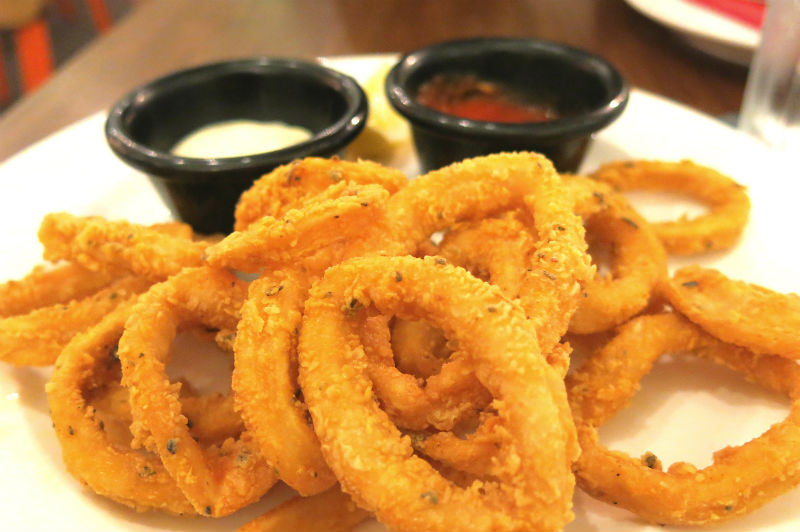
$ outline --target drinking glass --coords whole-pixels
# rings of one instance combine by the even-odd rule
[[[761,33],[761,39],[751,64],[746,86],[739,123],[741,129],[757,137],[769,145],[781,151],[800,153],[800,0],[767,0],[767,9]]]

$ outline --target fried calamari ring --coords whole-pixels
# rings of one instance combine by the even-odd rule
[[[534,242],[527,229],[519,220],[509,217],[501,219],[490,218],[474,222],[458,223],[446,233],[438,246],[421,247],[421,255],[439,255],[451,263],[465,268],[478,277],[499,286],[509,297],[514,298],[518,296],[522,276],[528,267],[529,255],[533,248]],[[391,342],[397,369],[416,377],[427,378],[439,372],[450,354],[443,333],[423,321],[410,321],[395,319],[392,327]]]
[[[607,183],[622,191],[633,190],[653,190],[683,193],[707,205],[710,213],[690,219],[684,218],[674,221],[652,223],[654,229],[669,253],[684,255],[730,248],[735,244],[746,225],[750,209],[750,202],[745,188],[730,178],[710,168],[687,161],[674,163],[655,161],[627,161],[604,164],[590,176]]]
[[[337,183],[361,185],[372,184],[380,185],[393,195],[409,181],[402,172],[368,161],[353,162],[341,160],[335,157],[328,159],[308,157],[279,167],[258,179],[240,198],[235,211],[235,230],[241,231],[257,220],[265,216],[281,218],[290,210],[304,208],[309,201],[315,201],[318,194],[325,192],[328,187]]]
[[[16,365],[37,366],[44,366],[53,364],[63,348],[76,334],[85,330],[100,321],[103,317],[114,309],[147,289],[151,283],[142,278],[129,276],[113,281],[104,288],[86,297],[35,309],[25,314],[0,318],[0,360]]]
[[[569,351],[559,344],[556,329],[549,326],[546,315],[540,305],[540,281],[531,282],[525,273],[530,273],[541,259],[546,257],[547,245],[538,250],[528,227],[536,225],[520,210],[507,213],[501,218],[489,218],[475,222],[457,224],[444,236],[437,253],[453,263],[465,268],[478,277],[498,286],[506,296],[512,299],[519,299],[538,332],[550,331],[540,341],[540,345],[550,364],[565,374],[569,364]]]
[[[17,280],[10,280],[0,285],[0,318],[27,313],[36,309],[89,296],[106,286],[114,280],[114,276],[108,273],[93,272],[78,264],[70,263],[65,263],[50,267],[41,264],[33,268],[24,278]]]
[[[194,239],[198,240],[206,238],[214,238],[212,235],[211,237],[196,235],[190,225],[182,222],[172,221],[162,222],[149,225],[146,227],[149,229],[155,230],[170,236],[182,239],[190,240]]]
[[[214,267],[228,267],[252,273],[289,266],[305,265],[311,272],[320,273],[329,266],[346,258],[393,247],[385,217],[385,203],[390,193],[380,185],[347,185],[343,183],[326,189],[317,201],[312,202],[301,210],[290,210],[280,219],[269,216],[262,217],[243,231],[235,232],[207,250],[207,262]]]
[[[520,153],[476,158],[432,172],[416,180],[389,200],[389,208],[393,226],[408,249],[424,247],[431,232],[450,228],[437,252],[498,284],[510,298],[519,298],[531,319],[543,350],[551,363],[559,367],[562,374],[567,370],[569,349],[558,344],[578,303],[580,286],[594,273],[586,249],[581,220],[574,214],[572,200],[565,194],[558,176],[546,160],[534,154]],[[426,420],[439,429],[448,430],[481,404],[458,401],[450,404],[451,409],[431,408],[431,379],[424,390],[389,364],[378,368],[370,367],[379,397],[400,426],[418,431]],[[447,390],[481,389],[466,367],[449,367],[449,362],[441,366],[441,373],[432,378],[448,383]],[[518,208],[524,211],[519,215],[528,225],[513,216],[493,220],[480,217]],[[435,399],[440,405],[445,394]],[[477,221],[457,223],[475,217]]]
[[[534,238],[523,223],[515,217],[491,218],[465,224],[457,224],[446,233],[436,253],[452,263],[465,268],[476,276],[501,288],[506,295],[512,299],[519,296],[524,274],[530,266],[535,246]]]
[[[323,279],[315,285],[306,304],[300,339],[300,382],[326,458],[344,490],[390,528],[409,530],[560,530],[572,517],[570,509],[574,480],[568,468],[578,452],[562,380],[541,355],[521,307],[507,300],[499,290],[459,268],[438,264],[434,258],[374,257],[352,259],[327,270]],[[460,344],[481,382],[495,395],[494,405],[504,429],[501,448],[497,458],[497,480],[476,482],[464,489],[446,480],[424,460],[414,455],[410,439],[402,436],[373,398],[372,384],[368,378],[366,356],[351,322],[355,310],[372,305],[383,313],[431,321]]]
[[[187,418],[187,425],[193,438],[204,445],[218,445],[230,438],[237,438],[244,429],[240,416],[236,413],[232,396],[221,394],[197,395],[191,392],[191,386],[183,383],[180,397],[182,414]],[[130,409],[128,390],[119,381],[122,375],[117,375],[115,379],[100,383],[96,387],[84,394],[91,405],[96,418],[102,421],[104,429],[114,443],[130,447],[133,437],[129,429],[133,421]],[[119,367],[117,358],[106,366]],[[116,343],[112,351],[112,358],[116,357]]]
[[[243,421],[236,411],[234,397],[231,395],[217,394],[209,395],[189,395],[180,397],[182,414],[186,417],[190,433],[198,442],[204,445],[222,445],[228,438],[238,438],[244,430]]]
[[[63,350],[50,381],[46,387],[53,424],[62,449],[64,463],[71,474],[97,493],[138,510],[158,509],[177,514],[195,514],[194,509],[178,488],[156,454],[134,450],[115,436],[114,425],[108,419],[104,420],[86,396],[110,379],[119,382],[119,364],[115,358],[115,350],[125,322],[135,302],[130,300],[113,310],[95,326],[74,338]]]
[[[503,438],[503,428],[499,418],[494,414],[482,414],[478,420],[478,424],[474,431],[464,434],[458,434],[448,431],[438,432],[431,434],[412,434],[411,439],[414,449],[430,458],[455,470],[473,475],[479,478],[491,478],[497,474],[495,467],[498,450]]]
[[[239,311],[247,290],[246,284],[228,272],[203,267],[186,269],[162,283],[155,285],[140,297],[120,339],[118,352],[122,365],[124,386],[128,389],[134,422],[131,427],[137,443],[149,450],[157,452],[165,466],[199,514],[213,516],[226,515],[260,498],[275,482],[274,474],[247,432],[242,433],[237,440],[228,439],[222,445],[203,448],[191,435],[179,398],[180,383],[171,383],[165,372],[170,353],[170,347],[179,326],[189,323],[199,323],[215,329],[232,329],[239,320]]]
[[[92,325],[131,295],[143,292],[154,278],[165,277],[173,270],[167,269],[156,275],[161,266],[157,259],[152,266],[145,260],[136,260],[126,247],[143,244],[152,248],[152,243],[190,242],[193,235],[189,225],[172,222],[154,225],[146,228],[122,222],[109,222],[97,217],[81,218],[65,214],[53,214],[45,217],[39,233],[45,242],[45,257],[54,260],[66,259],[75,261],[48,268],[38,265],[22,280],[5,282],[0,288],[0,359],[19,365],[50,365],[72,336]],[[96,258],[105,254],[110,262],[103,264]],[[125,243],[120,243],[119,231],[125,231]],[[144,275],[130,276],[131,270]],[[169,250],[162,258],[174,255]],[[206,245],[198,244],[198,251]],[[147,238],[140,238],[138,231]]]
[[[184,230],[178,230],[178,236],[173,236],[174,231],[163,227],[147,227],[123,221],[111,221],[98,217],[80,217],[65,213],[52,213],[45,216],[40,226],[38,236],[44,247],[44,258],[51,261],[68,260],[79,263],[93,271],[111,270],[129,272],[157,280],[163,279],[178,272],[185,267],[202,265],[203,252],[208,243],[183,238]]]
[[[431,427],[439,430],[448,431],[472,425],[478,419],[478,415],[491,404],[491,395],[475,376],[470,363],[458,349],[447,354],[448,360],[439,362],[439,367],[422,382],[414,375],[403,371],[397,361],[385,316],[379,315],[369,316],[359,321],[357,327],[368,361],[368,374],[373,383],[376,396],[394,423],[405,430],[420,431]],[[568,345],[559,344],[546,355],[547,361],[562,377],[568,369],[570,349]],[[440,335],[441,331],[423,321],[402,321],[414,325],[421,334]],[[445,456],[435,456],[436,460],[457,469],[462,469]]]
[[[351,499],[337,487],[332,487],[326,491],[309,497],[295,497],[274,508],[238,529],[237,532],[285,532],[289,531],[316,532],[342,532],[351,530],[360,523],[368,518],[370,514],[353,503]]]
[[[303,495],[310,495],[324,491],[335,483],[335,477],[323,459],[297,380],[297,335],[301,325],[303,305],[308,293],[309,283],[307,277],[293,270],[266,274],[251,283],[246,301],[242,307],[234,348],[235,361],[232,384],[239,411],[264,456],[274,469],[279,478]]]
[[[368,362],[368,375],[372,382],[377,396],[392,421],[400,427],[413,430],[422,430],[430,426],[443,430],[450,430],[463,421],[476,417],[479,411],[491,403],[491,395],[475,376],[470,363],[461,352],[455,352],[436,374],[427,378],[423,387],[413,375],[401,372],[395,365],[387,317],[378,314],[365,316],[359,319],[356,328],[365,350]]]
[[[418,378],[427,378],[439,372],[444,362],[450,355],[450,351],[447,346],[447,340],[441,330],[435,328],[426,322],[418,320],[412,320],[394,319],[391,328],[391,336],[390,341],[396,367],[400,371]]]
[[[663,247],[651,226],[638,214],[624,197],[614,192],[608,185],[580,176],[563,176],[568,189],[576,201],[575,211],[583,218],[587,233],[587,240],[596,244],[603,244],[610,247],[609,272],[606,276],[598,275],[584,286],[583,298],[570,323],[570,333],[587,334],[603,331],[623,323],[646,307],[658,282],[667,276],[667,257]]]
[[[646,520],[660,524],[703,525],[715,523],[748,513],[800,483],[800,367],[793,361],[777,356],[762,356],[715,339],[676,313],[637,317],[620,328],[617,336],[576,371],[567,376],[567,385],[582,451],[574,467],[579,486],[595,497],[633,511]],[[667,472],[661,471],[657,463],[647,464],[622,452],[611,451],[598,443],[597,427],[626,405],[637,389],[640,378],[649,372],[655,360],[664,352],[693,354],[723,365],[768,388],[788,395],[792,401],[790,413],[784,421],[775,424],[760,436],[740,446],[728,447],[714,453],[712,465],[699,470],[690,464],[680,462],[672,465]]]
[[[428,228],[421,231],[400,221],[400,239],[405,231],[419,239],[419,245],[426,244],[426,232],[450,228],[436,253],[497,284],[508,297],[520,299],[540,337],[540,343],[550,362],[566,373],[569,362],[569,349],[559,344],[560,337],[566,330],[568,317],[577,305],[579,284],[571,271],[561,271],[565,263],[578,269],[577,278],[583,279],[592,268],[587,262],[582,224],[572,211],[572,205],[566,194],[554,197],[561,188],[557,174],[533,154],[503,154],[498,156],[477,158],[436,171],[416,180],[390,200],[390,216],[428,216]],[[482,407],[481,387],[464,364],[448,362],[441,366],[441,372],[428,380],[424,389],[409,375],[402,375],[387,356],[383,365],[370,364],[371,376],[378,396],[398,426],[420,431],[426,422],[442,430],[448,430]],[[534,240],[524,222],[513,216],[447,225],[483,205],[471,206],[468,201],[453,205],[448,203],[450,196],[442,198],[429,191],[468,185],[466,193],[479,195],[486,182],[492,182],[499,196],[508,195],[506,202],[498,204],[511,209],[521,205],[524,211],[519,217],[526,218],[539,241]],[[459,391],[458,400],[451,401],[452,391]],[[531,194],[516,199],[513,194]],[[565,274],[555,275],[550,270]]]
[[[557,344],[567,329],[569,321],[580,300],[582,285],[595,275],[587,249],[582,221],[573,211],[573,200],[567,195],[562,182],[550,162],[541,155],[524,152],[498,154],[470,159],[431,172],[414,180],[406,187],[390,198],[388,205],[390,223],[397,238],[411,254],[435,232],[448,229],[458,222],[483,219],[507,210],[524,209],[533,219],[536,252],[522,279],[521,299],[535,325],[540,344],[545,352]],[[525,301],[526,294],[535,299],[535,303]]]
[[[757,285],[730,279],[718,271],[697,266],[689,266],[676,271],[672,278],[661,285],[661,293],[676,310],[710,334],[724,341],[745,347],[757,353],[778,355],[795,359],[800,358],[800,298],[796,293],[782,294]]]

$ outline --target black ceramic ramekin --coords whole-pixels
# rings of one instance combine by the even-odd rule
[[[147,173],[176,217],[192,225],[200,233],[228,232],[232,230],[234,209],[240,195],[255,179],[282,164],[307,156],[331,156],[339,153],[364,127],[368,111],[367,98],[355,80],[344,74],[315,63],[281,58],[256,58],[210,64],[174,73],[137,88],[120,100],[111,110],[106,123],[106,139],[115,154],[129,164]],[[208,124],[237,119],[284,123],[305,128],[312,133],[311,139],[282,149],[239,157],[213,158],[194,158],[177,156],[170,153],[171,148],[189,133]]]
[[[420,49],[403,56],[390,72],[385,85],[386,94],[393,107],[410,122],[416,150],[423,172],[466,158],[502,151],[537,151],[551,159],[560,172],[575,172],[584,156],[591,135],[609,124],[621,114],[627,104],[629,93],[628,85],[614,66],[599,56],[562,44],[538,40],[504,37],[493,37],[444,42]],[[533,100],[546,104],[557,112],[557,118],[548,121],[513,123],[472,120],[441,112],[421,104],[416,98],[420,87],[436,75],[467,74],[487,81],[501,83]]]

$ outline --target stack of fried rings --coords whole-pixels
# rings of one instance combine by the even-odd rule
[[[687,352],[718,361],[769,387],[797,397],[799,371],[782,357],[797,358],[800,351],[777,319],[773,344],[756,334],[735,325],[752,308],[785,308],[790,319],[800,315],[798,300],[702,270],[686,270],[667,279],[665,248],[681,253],[732,246],[744,226],[749,205],[744,191],[727,177],[691,163],[636,162],[607,165],[590,177],[558,175],[546,159],[530,152],[482,157],[443,168],[410,182],[400,173],[369,162],[305,159],[280,168],[258,180],[237,205],[237,231],[210,246],[182,226],[146,226],[59,214],[46,217],[40,233],[47,259],[65,261],[53,271],[34,270],[26,279],[0,286],[0,337],[24,347],[0,352],[1,359],[17,364],[57,364],[47,392],[67,469],[96,492],[136,508],[219,517],[259,499],[279,478],[301,496],[268,512],[242,530],[350,529],[371,514],[393,530],[560,530],[570,519],[574,481],[589,493],[659,523],[706,524],[747,513],[798,482],[796,413],[747,445],[716,454],[714,465],[702,470],[681,462],[662,472],[658,467],[605,449],[597,443],[596,428],[626,404],[655,358],[665,351]],[[171,341],[180,330],[212,339],[233,356],[232,395],[200,394],[188,383],[167,377]],[[704,200],[703,189],[725,190],[705,218],[664,230],[645,221],[616,190],[641,187],[649,171],[660,188],[674,187]],[[614,338],[566,377],[572,343],[603,336]],[[58,311],[63,312],[57,331],[37,344],[29,332]],[[742,463],[766,453],[772,466],[744,476]],[[249,283],[232,273],[238,270],[257,277]],[[715,308],[708,301],[728,301],[730,310]],[[686,316],[664,311],[664,301]]]

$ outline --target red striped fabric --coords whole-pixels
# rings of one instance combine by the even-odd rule
[[[131,8],[136,0],[47,0],[38,19],[31,23],[15,29],[8,28],[0,30],[0,113],[10,106],[16,99],[40,86],[60,64],[99,34],[109,30],[115,22]]]
[[[38,19],[16,30],[14,38],[17,53],[21,84],[24,92],[29,92],[35,89],[48,78],[54,67],[51,41],[48,28],[44,20]]]
[[[86,0],[96,28],[99,33],[105,32],[107,30],[112,26],[112,19],[104,0]]]
[[[71,22],[75,22],[78,18],[77,10],[73,0],[55,0],[55,3],[61,16],[65,19]]]
[[[734,19],[756,29],[760,29],[763,23],[765,9],[765,5],[763,1],[751,0],[687,0],[693,3],[703,6],[711,10]]]
[[[0,43],[0,107],[5,107],[11,102],[11,89],[8,80],[7,68],[3,56],[3,45],[1,40]]]

